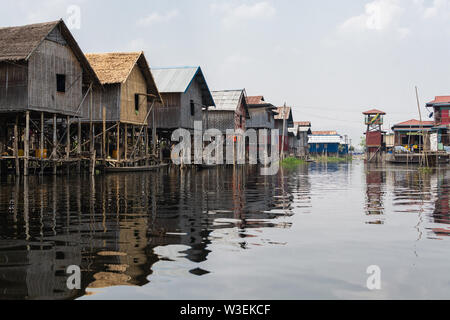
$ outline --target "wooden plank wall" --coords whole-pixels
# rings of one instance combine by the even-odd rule
[[[116,122],[120,120],[119,114],[120,108],[119,104],[120,102],[121,88],[121,84],[114,84],[110,85],[104,85],[103,88],[95,88],[93,91],[93,122],[101,122],[103,119],[102,111],[104,106],[106,108],[106,118],[107,122]],[[85,100],[80,110],[80,114],[84,121],[90,121],[90,116],[89,112],[90,108],[90,95],[88,95]],[[83,92],[83,96],[87,91],[86,88]]]
[[[246,127],[255,129],[260,128],[273,129],[274,127],[274,119],[272,114],[271,116],[271,112],[267,109],[261,108],[251,108],[253,109],[249,109],[250,117],[247,121]],[[270,122],[269,119],[269,114],[270,116]]]
[[[194,129],[194,121],[202,121],[202,97],[201,88],[198,81],[198,75],[192,82],[187,92],[181,95],[181,104],[180,123],[180,127],[188,129]],[[195,114],[193,117],[191,114],[191,109],[190,105],[191,99],[195,104]]]
[[[20,64],[0,63],[0,111],[6,112],[9,111],[15,111],[26,110],[28,103],[28,92],[27,88],[28,78],[28,69],[26,64]]]
[[[32,110],[71,115],[75,114],[80,102],[82,98],[82,69],[78,61],[70,48],[53,41],[44,40],[31,57],[29,61],[28,94],[29,92],[29,106]],[[56,78],[56,74],[66,74],[66,93],[61,93],[57,92]]]
[[[148,112],[147,105],[147,96],[140,96],[139,99],[140,106],[138,112],[136,112],[135,107],[135,93],[147,93],[147,84],[143,75],[139,67],[135,65],[126,82],[121,86],[121,90],[120,105],[121,105],[120,116],[121,122],[139,125],[147,124],[146,117]]]
[[[229,129],[235,129],[235,112],[231,111],[218,111],[211,109],[210,108],[208,117],[209,129],[218,129],[223,132],[222,133],[226,134],[226,130]]]
[[[160,104],[155,104],[155,121],[157,129],[164,129],[168,130],[180,128],[181,101],[181,93],[164,93],[161,94],[164,101],[164,105]],[[149,127],[152,127],[153,122],[152,118],[153,114],[151,114],[149,121]]]

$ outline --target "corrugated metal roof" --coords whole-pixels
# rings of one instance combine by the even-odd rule
[[[341,137],[338,135],[322,135],[318,136],[314,135],[311,135],[307,138],[309,138],[308,142],[309,144],[320,143],[330,143],[328,144],[337,143],[341,144]]]
[[[173,68],[152,68],[151,70],[158,88],[161,93],[185,93],[195,76],[199,70],[199,67],[175,67]]]
[[[220,91],[216,91],[212,92],[212,94],[216,107],[214,110],[221,111],[236,111],[241,103],[241,98],[245,96],[245,90],[234,90]]]

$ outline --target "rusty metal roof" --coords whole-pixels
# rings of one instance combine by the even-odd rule
[[[427,104],[427,105],[442,104],[450,103],[450,96],[436,96],[434,100],[428,103]]]
[[[394,127],[405,127],[426,126],[434,126],[434,121],[421,121],[414,119],[399,123],[394,125]]]
[[[313,130],[312,135],[322,136],[320,135],[338,135],[337,131],[314,131]]]
[[[246,98],[247,104],[251,105],[264,104],[265,104],[265,101],[263,96],[250,96]]]
[[[372,109],[370,110],[362,113],[365,115],[369,115],[376,114],[385,115],[387,114],[383,111],[376,109]]]

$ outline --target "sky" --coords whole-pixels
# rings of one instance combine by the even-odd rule
[[[0,26],[10,26],[56,20],[62,18],[69,24],[76,39],[84,52],[144,51],[151,67],[178,66],[201,66],[211,90],[246,89],[248,95],[263,95],[267,101],[278,106],[285,104],[292,106],[295,121],[311,121],[313,130],[336,130],[343,135],[349,135],[354,145],[358,144],[365,130],[362,112],[374,108],[386,111],[385,124],[386,131],[396,123],[419,117],[415,91],[418,86],[422,115],[427,121],[430,112],[423,107],[437,95],[450,95],[450,0],[297,0],[132,0],[126,1],[80,0],[2,1],[0,15]]]

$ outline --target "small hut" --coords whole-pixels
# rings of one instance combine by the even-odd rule
[[[0,134],[2,167],[4,172],[9,158],[15,159],[15,166],[16,174],[20,174],[20,163],[23,159],[24,174],[28,175],[29,161],[40,160],[37,165],[43,170],[47,163],[53,164],[56,174],[56,161],[68,161],[73,154],[72,135],[70,124],[73,118],[78,118],[83,97],[83,91],[88,87],[99,86],[99,81],[82,51],[63,21],[57,21],[16,27],[0,28],[0,125],[1,129]]]
[[[208,124],[209,128],[219,129],[225,134],[228,129],[235,130],[241,129],[245,131],[246,129],[246,123],[247,119],[250,119],[250,116],[246,100],[246,92],[244,88],[239,90],[212,91],[215,104],[215,107],[212,106],[208,113]]]
[[[277,115],[275,117],[275,129],[278,129],[280,136],[279,141],[279,145],[280,151],[289,152],[289,128],[292,128],[294,124],[292,112],[292,107],[278,107],[276,111]],[[284,148],[283,145],[283,140],[284,142]]]
[[[104,160],[117,164],[147,160],[149,156],[148,120],[155,103],[161,103],[162,100],[147,61],[143,52],[129,52],[125,53],[105,53],[87,54],[86,56],[99,78],[103,86],[101,90],[94,90],[92,95],[84,104],[82,110],[83,121],[85,125],[91,124],[90,130],[84,130],[90,134],[85,140],[90,140],[93,136],[96,144],[90,147],[95,149],[96,153]]]
[[[153,68],[152,70],[155,80],[164,102],[163,104],[158,104],[155,110],[155,116],[149,124],[150,127],[155,127],[159,134],[169,137],[174,130],[181,128],[194,131],[194,121],[202,121],[202,109],[206,108],[209,106],[214,106],[214,101],[202,71],[200,67],[172,67],[170,68]]]
[[[270,103],[266,102],[263,96],[251,96],[246,99],[248,107],[250,118],[245,125],[249,129],[253,129],[257,130],[264,129],[270,130],[274,128],[275,120],[274,118],[276,114],[275,110],[278,108]]]
[[[309,153],[308,136],[312,134],[311,127],[311,122],[307,121],[303,121],[299,122],[294,122],[294,126],[292,128],[288,128],[289,134],[289,146],[291,154],[298,157],[307,157]]]

